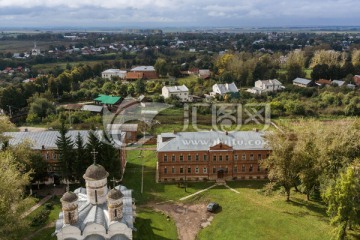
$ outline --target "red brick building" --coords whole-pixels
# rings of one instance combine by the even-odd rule
[[[9,146],[20,144],[25,141],[29,141],[32,145],[32,150],[39,152],[42,156],[44,161],[48,162],[48,170],[49,176],[61,176],[60,167],[60,163],[61,155],[58,150],[56,143],[57,138],[60,135],[58,131],[42,131],[38,132],[6,132],[3,134],[9,138]],[[88,142],[89,130],[71,130],[67,132],[67,135],[74,143],[79,133],[82,138],[84,143]],[[126,161],[126,152],[123,146],[116,146],[119,152],[120,160],[119,158],[119,163],[121,166],[121,174],[123,174],[125,169]],[[94,134],[99,136],[99,138],[103,138],[101,135],[104,133],[101,131],[95,131]],[[125,137],[125,132],[120,134],[123,142]],[[45,181],[48,182],[48,180]]]
[[[157,79],[158,77],[158,76],[154,67],[152,66],[137,66],[139,67],[132,68],[129,73],[129,75],[127,75],[127,79],[129,79],[130,76],[134,78],[135,76],[139,77],[137,78],[138,80],[140,75],[141,77],[141,79]]]
[[[255,131],[223,132],[207,131],[209,132],[191,132],[165,133],[158,135],[157,144],[157,182],[180,181],[192,181],[215,180],[221,179],[225,180],[248,179],[262,179],[267,178],[267,174],[266,170],[261,168],[259,162],[260,160],[268,157],[271,151],[267,146],[263,138],[263,133]]]

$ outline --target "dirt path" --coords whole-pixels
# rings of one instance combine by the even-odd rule
[[[202,227],[203,226],[208,226],[213,218],[211,213],[207,212],[205,204],[185,204],[179,203],[181,204],[169,203],[163,203],[159,204],[152,204],[151,207],[156,210],[163,212],[169,216],[175,221],[177,229],[179,240],[195,240],[196,236]]]
[[[50,195],[46,196],[46,197],[42,199],[36,204],[23,214],[22,214],[21,218],[23,218],[27,216],[38,208],[45,203],[50,199],[54,196],[53,195]]]

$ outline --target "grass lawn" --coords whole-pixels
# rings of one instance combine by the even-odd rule
[[[325,207],[321,204],[314,202],[307,202],[304,196],[299,194],[293,195],[290,202],[286,202],[284,196],[275,195],[273,196],[265,196],[259,193],[264,183],[263,181],[240,181],[227,183],[241,193],[239,195],[222,186],[216,187],[189,200],[191,202],[202,202],[217,201],[222,207],[221,212],[217,213],[211,225],[200,232],[197,239],[234,239],[258,240],[262,239],[267,240],[293,239],[316,240],[330,239],[333,229],[329,224],[328,218],[325,212]]]
[[[148,208],[138,208],[137,211],[138,213],[136,219],[136,226],[137,230],[134,234],[134,239],[154,240],[177,239],[177,230],[175,224],[171,219],[168,221],[165,215]]]

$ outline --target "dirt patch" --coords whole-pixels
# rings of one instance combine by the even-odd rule
[[[184,240],[194,240],[201,228],[204,228],[210,225],[213,218],[211,213],[207,212],[205,204],[186,204],[178,203],[180,204],[172,203],[164,203],[162,204],[152,204],[151,207],[158,211],[160,211],[164,213],[170,217],[175,221],[177,229],[179,239]]]

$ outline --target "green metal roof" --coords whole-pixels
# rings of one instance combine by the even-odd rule
[[[99,97],[95,98],[94,101],[97,101],[103,104],[115,104],[122,98],[119,96],[111,96],[107,95],[99,94]]]

